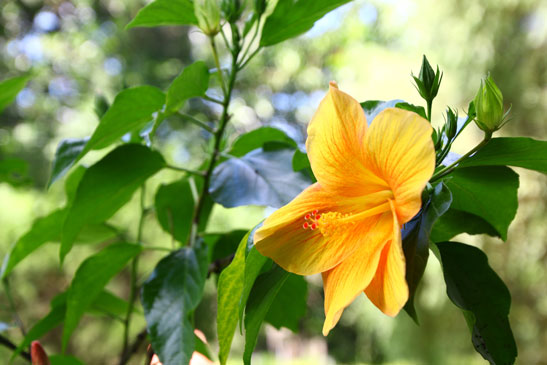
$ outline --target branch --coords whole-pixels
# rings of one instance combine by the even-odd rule
[[[10,349],[11,350],[16,350],[17,346],[7,338],[0,334],[0,345],[4,346]],[[20,356],[29,362],[31,362],[31,357],[29,353],[27,352],[21,351],[23,352],[19,352],[19,356]]]
[[[127,364],[130,359],[133,355],[137,353],[140,347],[146,338],[147,336],[147,331],[145,327],[139,334],[138,334],[134,342],[131,346],[126,349],[122,355],[120,360],[119,365],[123,365]]]

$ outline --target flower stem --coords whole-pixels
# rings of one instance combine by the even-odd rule
[[[221,87],[223,91],[225,97],[225,99],[228,92],[226,88],[226,87],[222,73],[222,69],[221,68],[217,50],[216,44],[213,36],[210,36],[209,38],[215,64],[217,69],[217,73]]]
[[[204,172],[203,171],[199,171],[188,169],[183,167],[179,167],[171,165],[166,165],[166,168],[173,170],[187,173],[193,175],[200,176],[204,176]]]
[[[120,365],[124,365],[126,362],[126,356],[129,346],[129,336],[131,319],[134,308],[134,303],[136,299],[138,289],[137,280],[138,272],[139,254],[133,259],[131,267],[130,290],[126,315],[124,322],[124,331],[122,355],[120,361]],[[145,203],[146,187],[144,183],[141,187],[140,206],[141,213],[138,225],[137,238],[137,243],[142,246],[142,238],[144,225],[144,221],[146,213]]]
[[[201,216],[205,203],[209,188],[212,173],[220,153],[220,147],[223,136],[230,117],[228,111],[237,74],[240,69],[238,66],[237,61],[240,50],[240,44],[234,41],[232,53],[232,62],[231,69],[229,73],[229,78],[223,101],[223,109],[220,120],[219,126],[213,135],[214,143],[213,151],[207,168],[205,173],[202,190],[197,201],[192,224],[189,245],[193,245],[197,239],[198,229],[201,220]],[[214,47],[214,42],[211,42],[211,46]],[[213,47],[213,51],[216,55],[216,52]],[[218,75],[222,78],[222,73]]]
[[[430,182],[436,181],[452,172],[457,166],[459,164],[473,154],[479,150],[487,144],[490,140],[492,136],[492,132],[485,132],[485,136],[481,142],[471,150],[461,157],[456,161],[450,165],[439,171],[435,174],[433,176],[430,180]]]
[[[179,111],[176,115],[185,120],[206,130],[207,131],[212,134],[216,131],[204,122],[197,119],[190,115],[180,112]]]

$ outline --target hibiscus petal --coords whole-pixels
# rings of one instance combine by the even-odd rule
[[[367,152],[368,166],[373,172],[388,182],[395,196],[395,204],[399,222],[405,223],[418,213],[421,206],[421,194],[427,182],[434,172],[435,162],[435,152],[433,143],[431,138],[432,128],[429,122],[415,113],[395,108],[388,108],[383,111],[375,118],[368,131],[365,140],[365,148]]]
[[[364,164],[365,158],[362,142],[367,128],[365,115],[359,103],[349,95],[339,90],[335,83],[331,83],[329,91],[320,104],[308,127],[308,137],[306,143],[307,152],[314,175],[323,188],[344,196],[360,196],[367,192],[366,188],[374,190],[374,185],[386,186],[385,182],[369,172]]]
[[[398,222],[394,204],[390,201],[392,206],[393,224],[393,235],[391,240],[382,249],[377,269],[373,279],[365,290],[365,293],[374,305],[379,308],[382,312],[390,316],[396,316],[408,300],[409,292],[405,277],[406,264],[402,244],[399,221]]]
[[[393,219],[391,211],[382,215],[374,226],[363,237],[359,248],[349,257],[332,269],[322,274],[324,287],[325,299],[325,314],[326,318],[324,323],[323,334],[326,336],[331,329],[336,325],[343,311],[370,283],[376,271],[382,250],[382,248],[391,237],[393,230]]]
[[[324,236],[320,229],[304,229],[305,216],[316,209],[320,214],[326,212],[357,213],[360,206],[349,204],[342,198],[333,195],[317,183],[305,190],[287,205],[279,209],[266,219],[262,227],[257,230],[254,236],[254,241],[257,249],[262,255],[272,258],[275,262],[286,270],[301,275],[311,275],[331,269],[354,252],[363,238],[377,218],[372,217],[336,230],[332,234]]]

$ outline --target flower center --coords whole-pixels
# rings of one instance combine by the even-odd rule
[[[389,201],[371,208],[357,213],[351,213],[329,212],[321,213],[317,210],[314,210],[304,216],[304,221],[302,228],[306,230],[309,229],[312,231],[318,229],[323,236],[328,237],[333,235],[354,225],[365,218],[383,213],[391,209]]]

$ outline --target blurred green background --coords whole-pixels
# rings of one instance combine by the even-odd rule
[[[277,126],[303,142],[306,126],[331,80],[359,100],[400,98],[419,105],[421,101],[411,82],[410,72],[418,73],[423,53],[445,73],[433,110],[434,121],[440,124],[445,106],[458,107],[461,116],[478,88],[481,77],[490,72],[503,93],[507,108],[512,103],[512,121],[499,135],[547,138],[547,2],[539,0],[356,1],[341,7],[318,22],[308,34],[265,50],[243,71],[233,102],[232,136],[265,125]],[[206,59],[212,67],[206,38],[194,28],[175,27],[123,30],[146,0],[1,0],[0,5],[0,80],[31,71],[32,80],[0,118],[0,160],[18,157],[28,162],[28,175],[16,184],[0,183],[0,257],[4,256],[11,244],[28,229],[33,220],[62,205],[64,197],[61,183],[46,192],[45,186],[55,148],[61,139],[89,136],[99,120],[94,111],[98,95],[111,101],[116,93],[128,86],[151,84],[165,89],[183,67],[198,59]],[[326,338],[320,336],[323,318],[321,277],[309,277],[309,311],[298,335],[266,326],[257,348],[255,364],[360,364],[481,364],[485,361],[474,352],[465,322],[459,310],[447,301],[440,265],[432,255],[418,294],[419,327],[403,312],[395,320],[384,316],[362,296],[346,310],[337,328]],[[513,300],[510,318],[519,349],[518,364],[547,364],[547,178],[539,174],[517,169],[521,177],[520,208],[505,243],[497,239],[464,235],[456,240],[481,246],[489,255],[490,263],[509,287]],[[47,245],[21,263],[10,278],[18,313],[27,328],[48,312],[50,299],[67,288],[76,267],[95,248],[79,245],[63,268],[59,267],[56,244]],[[79,327],[68,350],[90,364],[116,364],[122,338],[122,323],[106,317],[86,317]],[[158,131],[161,149],[170,161],[190,168],[198,166],[205,156],[206,135],[176,119],[169,119]],[[214,232],[253,227],[266,213],[262,207],[216,209],[207,230]],[[199,307],[196,321],[215,348],[214,314],[216,301],[213,278],[207,288],[207,300]],[[138,210],[134,201],[115,215],[112,222],[134,234]],[[151,215],[146,222],[145,241],[169,247],[170,241]],[[480,140],[481,132],[472,125],[455,144],[455,152],[464,153]],[[127,298],[129,276],[127,271],[108,285],[111,290]],[[60,352],[60,328],[41,339],[50,353]],[[219,112],[212,105],[193,100],[186,108],[199,111],[204,119]],[[154,252],[141,261],[141,277],[146,277],[161,256]],[[153,202],[153,185],[177,179],[176,172],[162,172],[154,178],[147,201]],[[0,295],[0,322],[13,323],[3,291]],[[239,364],[243,341],[236,335],[231,363]],[[18,330],[12,327],[2,333],[17,343],[21,338]],[[84,161],[90,163],[105,153],[101,151],[89,154]],[[132,326],[135,334],[145,326],[142,318]],[[9,358],[9,352],[0,347],[0,363]],[[134,358],[134,363],[142,364],[142,359]]]

